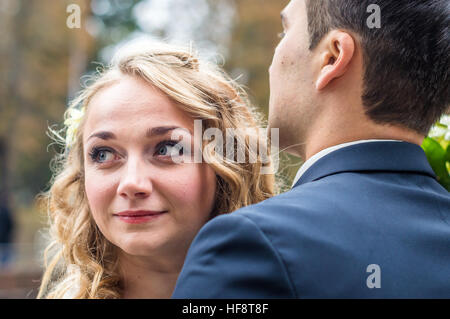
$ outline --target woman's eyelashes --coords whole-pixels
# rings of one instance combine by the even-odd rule
[[[183,155],[183,148],[179,143],[179,141],[171,140],[166,140],[157,144],[155,148],[155,154],[153,155],[163,157],[167,159],[169,158],[181,156]]]
[[[110,148],[104,147],[94,147],[89,153],[89,155],[91,159],[94,163],[101,164],[109,163],[112,161],[116,160],[118,157],[116,151]]]
[[[157,159],[167,162],[176,157],[183,156],[183,148],[179,141],[173,140],[165,140],[160,142],[153,148],[152,152],[152,156]],[[92,162],[99,165],[108,165],[113,163],[123,157],[117,151],[112,148],[108,147],[101,146],[101,147],[96,146],[89,152],[89,156]]]

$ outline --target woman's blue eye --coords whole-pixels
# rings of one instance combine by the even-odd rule
[[[100,151],[98,155],[98,160],[102,162],[102,161],[106,161],[108,158],[108,153],[110,152],[104,151]]]
[[[114,155],[112,151],[111,150],[101,149],[94,149],[90,154],[91,157],[94,162],[101,163],[107,162],[114,159]]]
[[[168,146],[166,145],[162,147],[161,147],[158,152],[159,155],[166,155],[168,153],[167,148]]]
[[[183,154],[182,149],[180,149],[175,141],[165,141],[161,143],[160,143],[158,147],[157,148],[157,155],[162,156],[178,156]]]

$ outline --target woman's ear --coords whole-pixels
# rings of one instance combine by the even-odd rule
[[[320,58],[320,63],[321,69],[318,77],[316,81],[316,86],[317,90],[322,90],[334,79],[338,78],[344,75],[354,55],[355,49],[355,43],[353,38],[347,33],[342,31],[334,30],[328,35],[323,43],[323,49]]]

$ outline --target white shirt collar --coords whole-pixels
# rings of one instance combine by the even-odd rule
[[[330,147],[323,150],[315,154],[306,161],[299,169],[295,177],[291,189],[295,185],[304,173],[315,163],[320,159],[325,156],[336,150],[349,146],[359,144],[371,142],[403,142],[399,140],[394,140],[373,139],[369,140],[360,140],[341,144]]]

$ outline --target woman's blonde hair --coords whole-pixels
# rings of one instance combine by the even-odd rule
[[[74,136],[71,144],[56,131],[50,129],[56,140],[66,147],[66,152],[55,159],[56,167],[50,190],[41,197],[49,216],[51,242],[45,253],[45,269],[38,298],[64,298],[69,294],[71,298],[121,298],[121,280],[118,270],[116,249],[100,232],[91,214],[84,188],[84,172],[82,134],[85,118],[82,118],[76,130],[69,127]],[[224,134],[227,128],[256,128],[262,125],[261,117],[250,104],[245,92],[218,67],[214,64],[199,60],[191,50],[162,44],[157,44],[148,49],[126,54],[115,60],[109,68],[100,72],[93,83],[85,88],[71,103],[65,115],[67,120],[71,111],[88,108],[90,100],[100,90],[118,81],[124,76],[137,77],[146,81],[163,92],[183,110],[193,118],[202,120],[203,130],[210,128],[219,128]],[[266,136],[256,135],[252,137],[248,131],[237,130],[234,137],[245,144],[246,159],[257,157],[257,161],[241,163],[223,156],[219,158],[214,151],[215,140],[203,143],[203,156],[216,173],[217,181],[216,204],[211,216],[231,212],[244,206],[265,200],[274,194],[274,174],[260,174],[261,168],[272,163],[263,164],[259,155],[268,150],[262,146],[267,145]],[[259,152],[250,146],[251,138],[256,138],[260,144]]]

